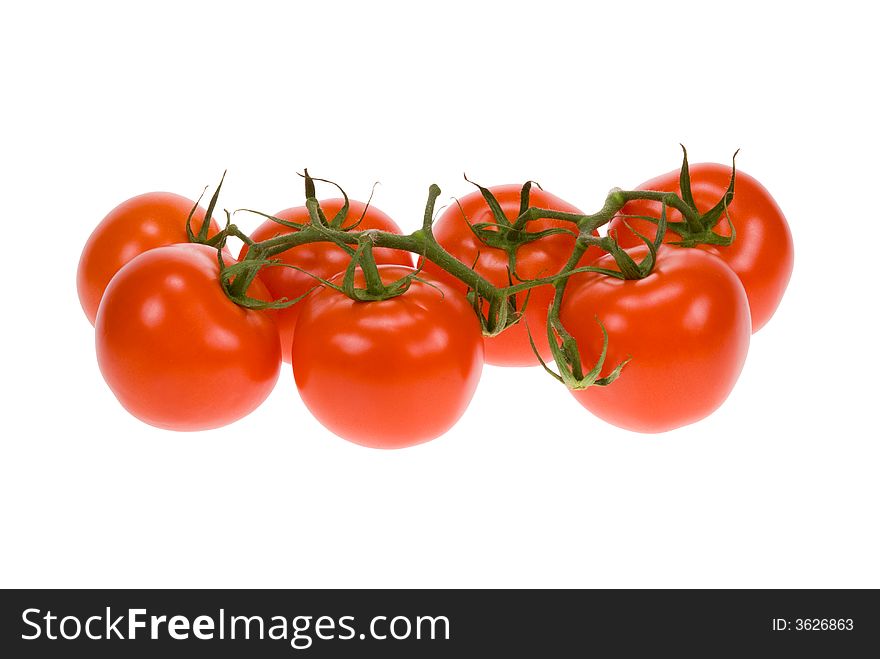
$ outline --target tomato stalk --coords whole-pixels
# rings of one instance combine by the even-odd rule
[[[315,284],[333,287],[359,302],[383,300],[402,294],[419,274],[418,270],[388,285],[382,282],[373,253],[374,247],[408,251],[434,264],[466,285],[469,299],[480,318],[484,335],[493,336],[522,320],[524,305],[517,309],[516,295],[549,284],[555,288],[546,328],[558,375],[538,356],[545,369],[572,389],[609,385],[619,376],[628,359],[617,365],[609,376],[599,377],[604,364],[608,339],[603,324],[597,319],[605,339],[599,359],[586,371],[575,340],[560,321],[560,310],[569,278],[579,273],[593,272],[624,279],[644,278],[651,272],[667,226],[683,236],[682,242],[732,240],[712,232],[733,196],[734,176],[719,206],[701,215],[692,202],[686,152],[681,174],[681,195],[669,192],[611,189],[601,209],[592,214],[579,214],[535,207],[530,205],[531,180],[522,186],[519,217],[509,220],[490,190],[476,184],[496,221],[470,225],[472,231],[488,247],[501,248],[509,255],[509,286],[496,286],[475,271],[474,264],[463,263],[446,250],[433,235],[434,208],[441,191],[435,183],[430,186],[421,228],[407,235],[374,229],[358,230],[359,220],[345,226],[350,203],[343,189],[333,182],[314,178],[304,171],[309,223],[297,223],[250,210],[293,230],[257,243],[249,239],[231,222],[214,242],[220,251],[228,235],[239,237],[249,245],[243,261],[222,268],[222,277],[227,295],[238,304],[253,308],[282,308],[296,303],[309,293],[292,300],[280,299],[270,302],[248,298],[246,291],[261,269],[267,267],[295,267],[274,257],[298,246],[325,241],[342,248],[351,258],[341,286],[302,270],[317,280]],[[640,235],[649,252],[638,264],[622,249],[613,236],[594,236],[595,231],[619,215],[625,204],[636,199],[661,202],[660,218],[647,218],[658,227],[653,241]],[[524,279],[516,276],[516,251],[523,245],[557,232],[577,235],[572,253],[562,270],[540,278]],[[326,216],[316,196],[315,181],[325,181],[337,187],[343,195],[344,205],[331,219]],[[618,270],[578,264],[585,253],[593,245],[614,256]],[[571,230],[561,228],[532,232],[526,228],[530,220],[549,219],[571,222]],[[683,222],[666,222],[667,206],[680,212]],[[363,288],[355,286],[355,271],[362,271]],[[214,210],[219,185],[208,211]]]
[[[268,261],[260,267],[278,265],[270,259],[276,255],[298,246],[318,242],[331,242],[341,247],[354,257],[355,247],[368,238],[372,246],[408,251],[429,260],[464,283],[479,296],[490,302],[507,298],[517,293],[575,273],[589,270],[570,268],[546,278],[530,280],[506,287],[496,287],[466,264],[458,260],[439,244],[433,234],[432,226],[433,212],[441,190],[435,184],[430,186],[422,227],[407,235],[375,230],[361,231],[334,227],[323,217],[318,200],[312,196],[305,201],[312,220],[308,225],[291,223],[269,215],[261,215],[298,230],[292,233],[283,234],[251,245],[244,261]],[[582,235],[606,224],[628,200],[613,190],[602,209],[594,215],[561,214],[576,224]],[[526,210],[530,219],[560,216],[559,212],[533,208]],[[526,242],[536,239],[527,232],[521,232]],[[608,250],[609,241],[592,243]]]
[[[233,284],[230,292],[234,297],[243,292],[260,268],[281,265],[271,257],[296,247],[317,242],[333,242],[355,257],[357,246],[369,241],[370,248],[381,247],[412,252],[432,262],[467,285],[476,295],[490,303],[505,301],[515,294],[543,285],[566,279],[574,274],[598,269],[587,267],[576,268],[571,263],[554,275],[525,281],[505,287],[496,287],[466,264],[458,260],[437,242],[432,229],[433,212],[441,189],[434,183],[429,189],[422,227],[409,234],[399,234],[372,229],[363,231],[332,227],[338,220],[328,221],[320,210],[320,203],[312,196],[305,201],[312,221],[308,224],[290,223],[270,215],[258,214],[298,230],[256,243],[250,242],[248,254],[241,263],[248,264],[248,276]],[[567,219],[575,225],[584,244],[577,254],[579,258],[591,244],[613,254],[617,248],[613,239],[592,237],[592,231],[610,221],[630,198],[647,198],[644,191],[625,192],[615,189],[610,192],[603,207],[596,214],[580,215],[536,208],[527,209],[524,216],[530,219],[550,217]],[[226,228],[226,233],[242,238],[242,234],[234,224]],[[601,270],[613,276],[621,276],[613,271]],[[527,232],[523,232],[526,241],[533,239]],[[246,268],[236,268],[233,272],[242,273]]]

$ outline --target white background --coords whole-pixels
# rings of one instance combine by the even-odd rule
[[[603,3],[599,7],[546,1],[538,3],[246,3],[106,3],[17,3],[1,9],[0,200],[4,234],[0,491],[0,586],[492,587],[880,587],[878,532],[877,331],[877,167],[876,33],[857,3],[798,3]],[[303,202],[299,170],[334,178],[361,199],[381,180],[374,202],[408,230],[417,228],[429,183],[441,185],[445,201],[470,191],[461,172],[489,185],[537,178],[546,188],[588,211],[598,209],[611,186],[629,186],[678,166],[680,141],[689,146],[693,161],[727,161],[737,147],[740,167],[765,183],[789,217],[797,259],[789,291],[772,322],[755,336],[742,378],[726,404],[706,421],[662,436],[638,436],[602,424],[537,369],[487,369],[468,413],[449,434],[424,446],[396,452],[366,450],[334,437],[306,413],[286,368],[272,397],[250,417],[222,430],[188,435],[158,431],[126,415],[105,385],[94,360],[93,333],[76,300],[75,269],[82,245],[103,214],[129,196],[156,189],[194,196],[229,168],[222,204],[274,211]]]

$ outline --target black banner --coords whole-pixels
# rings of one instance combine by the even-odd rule
[[[874,590],[649,590],[191,590],[9,590],[0,592],[0,657],[154,657],[235,656],[258,657],[419,657],[474,656],[473,651],[516,656],[567,656],[600,650],[626,656],[652,648],[670,656],[712,656],[735,649],[757,656],[764,653],[851,657],[853,652],[880,648],[880,599]]]

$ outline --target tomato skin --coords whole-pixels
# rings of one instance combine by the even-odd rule
[[[751,334],[749,308],[744,288],[732,270],[716,256],[695,249],[661,246],[654,271],[642,280],[622,280],[592,272],[575,276],[566,288],[559,319],[577,341],[585,370],[589,370],[599,357],[602,347],[602,335],[596,316],[604,323],[608,333],[608,350],[601,376],[608,376],[617,365],[632,356],[617,380],[606,387],[592,387],[571,392],[580,404],[604,420],[622,428],[643,433],[661,433],[702,419],[722,404],[734,386],[745,361]],[[606,255],[595,265],[618,270],[612,257]],[[627,250],[635,259],[642,259],[648,250],[644,247]]]
[[[470,266],[476,262],[473,269],[496,287],[505,287],[510,284],[507,253],[502,249],[488,246],[477,238],[468,225],[495,221],[490,209],[478,190],[461,198],[458,204],[451,204],[434,223],[433,231],[438,243],[459,260]],[[485,338],[486,363],[503,366],[533,366],[539,364],[528,338],[529,330],[544,361],[553,359],[545,333],[547,314],[554,295],[553,286],[545,285],[531,289],[523,320],[496,336]],[[570,234],[556,234],[522,245],[517,252],[517,273],[523,280],[553,275],[562,269],[574,249],[575,237]],[[490,187],[508,219],[515,220],[519,213],[521,185],[510,184]],[[583,212],[552,194],[533,186],[530,195],[530,206],[579,214]],[[556,220],[542,219],[529,222],[525,229],[533,233],[555,227],[576,231],[573,223]],[[424,270],[464,293],[467,286],[431,262],[425,262]],[[603,253],[596,248],[590,248],[578,264],[585,266]],[[526,303],[526,292],[516,296],[518,310]]]
[[[96,349],[100,370],[114,394],[129,412],[146,423],[165,429],[188,431],[216,428],[232,422],[254,410],[272,391],[281,367],[279,336],[270,314],[243,308],[228,300],[220,285],[216,248],[190,243],[155,248],[134,258],[113,277],[99,307],[96,326]],[[268,293],[258,280],[247,291],[253,298],[268,299]]]
[[[150,249],[171,244],[189,242],[186,230],[186,220],[196,202],[179,195],[167,192],[151,192],[136,196],[120,204],[108,213],[91,234],[82,252],[77,271],[77,289],[82,307],[90,322],[94,325],[99,304],[109,281],[120,268],[136,256]],[[194,233],[198,234],[205,215],[206,210],[199,205],[190,223]],[[212,219],[208,237],[215,236],[219,228]]]
[[[728,264],[742,281],[749,299],[753,332],[764,326],[774,313],[784,294],[792,273],[794,254],[793,242],[789,226],[781,210],[766,188],[754,178],[737,169],[734,198],[728,209],[729,214],[737,235],[730,246],[711,246],[705,245],[698,247],[718,256]],[[690,164],[692,193],[699,212],[707,212],[724,196],[729,184],[732,170],[729,166],[711,163]],[[680,193],[679,178],[680,171],[676,170],[641,184],[637,189]],[[656,202],[637,200],[626,204],[620,213],[660,217],[661,205]],[[625,247],[642,244],[641,240],[628,229],[620,218],[616,218],[609,224],[609,232],[613,232],[620,244]],[[646,220],[627,219],[626,223],[649,238],[655,235],[655,226]],[[729,225],[723,216],[714,230],[725,237],[730,235]],[[669,221],[682,221],[679,211],[668,209],[667,217]],[[681,239],[671,231],[666,234],[665,240],[670,243]]]
[[[478,320],[465,296],[439,282],[414,281],[404,295],[378,302],[356,302],[332,289],[322,288],[304,302],[293,341],[293,372],[302,399],[316,418],[329,430],[349,441],[373,448],[401,448],[428,441],[446,432],[464,413],[478,384],[483,362],[483,340]],[[378,271],[386,284],[413,271],[411,267],[380,265]],[[357,273],[357,285],[363,286],[362,273]]]
[[[297,266],[327,280],[346,269],[351,258],[344,250],[330,243],[312,243],[295,247],[272,257],[285,263]],[[274,298],[295,299],[320,284],[316,279],[294,269],[280,266],[262,268],[258,276]],[[375,229],[399,234],[402,230],[389,216],[374,206],[351,200],[344,227],[353,224],[367,211],[356,230]],[[296,323],[302,306],[302,302],[277,310],[275,316],[282,342],[282,354],[285,362],[291,362],[291,348]],[[384,248],[374,248],[373,254],[377,263],[412,266],[412,256],[408,252]],[[252,240],[258,242],[297,231],[267,219],[250,236]],[[303,225],[310,222],[308,210],[303,206],[282,210],[274,216]],[[341,209],[344,200],[339,198],[319,202],[329,220]],[[246,244],[240,252],[239,259],[243,259],[249,249]]]

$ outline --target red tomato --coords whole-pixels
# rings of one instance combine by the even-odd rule
[[[469,225],[496,221],[489,207],[479,190],[462,197],[457,204],[452,204],[436,221],[433,230],[438,243],[459,260],[469,265],[476,263],[473,269],[498,288],[510,285],[508,253],[500,248],[487,246],[474,234]],[[531,347],[528,336],[529,330],[540,353],[546,361],[552,358],[546,335],[547,314],[554,295],[553,286],[547,285],[531,289],[524,319],[495,337],[485,339],[486,361],[491,364],[505,366],[531,366],[539,363]],[[575,237],[570,234],[554,234],[523,245],[517,251],[517,274],[520,279],[513,278],[513,283],[553,275],[562,269],[574,249]],[[519,215],[521,185],[511,184],[490,188],[508,219],[513,220]],[[583,212],[552,194],[533,186],[530,196],[530,206],[578,214]],[[558,220],[542,219],[527,223],[526,230],[532,233],[554,228],[576,229],[574,224]],[[426,262],[423,269],[462,292],[468,291],[463,283],[432,263]],[[581,265],[590,263],[603,253],[596,248],[590,248],[580,261]],[[521,309],[526,300],[526,292],[517,295],[517,308]]]
[[[278,331],[269,313],[239,307],[227,298],[219,282],[219,268],[216,249],[204,245],[189,243],[162,247],[145,252],[128,263],[111,279],[99,308],[96,326],[96,351],[101,372],[121,404],[136,417],[159,428],[190,431],[214,428],[233,422],[254,410],[271,393],[279,373],[281,360]],[[251,297],[268,300],[268,293],[258,280],[247,291]]]
[[[289,264],[297,266],[325,279],[329,279],[346,269],[351,258],[344,250],[330,243],[311,243],[293,248],[273,257]],[[317,280],[300,271],[280,266],[263,268],[258,275],[274,298],[295,299],[320,284]],[[353,225],[363,214],[363,220],[357,225],[356,230],[374,229],[401,234],[400,228],[391,218],[374,206],[352,200],[344,226]],[[288,363],[291,359],[291,348],[295,326],[303,303],[298,303],[276,311],[275,316],[281,338],[283,359]],[[384,248],[374,248],[373,255],[378,264],[412,265],[412,257],[408,252]],[[249,236],[258,242],[296,231],[268,219]],[[282,219],[306,225],[310,220],[307,208],[303,206],[284,210],[274,215]],[[331,199],[319,202],[327,218],[331,220],[344,204],[344,199]],[[245,244],[238,258],[243,259],[248,250]]]
[[[440,283],[413,281],[406,293],[385,301],[357,302],[328,287],[305,299],[297,324],[293,345],[293,371],[302,399],[313,414],[329,430],[350,441],[374,448],[401,448],[430,440],[446,432],[463,414],[477,386],[483,363],[483,342],[479,322],[465,297]],[[411,267],[379,265],[382,282],[389,283],[413,271]],[[362,273],[357,272],[356,283],[363,287]]]
[[[770,193],[754,178],[737,169],[734,198],[728,209],[730,218],[736,231],[736,237],[730,246],[701,246],[700,248],[719,256],[736,272],[742,282],[749,300],[753,331],[760,329],[775,312],[789,282],[793,267],[793,241],[787,221]],[[691,188],[696,206],[701,213],[708,211],[723,197],[729,185],[732,169],[728,166],[711,163],[690,165]],[[641,184],[638,189],[680,193],[679,178],[680,171],[676,170]],[[621,213],[659,217],[661,205],[657,202],[639,200],[627,203]],[[641,240],[628,229],[619,217],[609,224],[609,232],[613,232],[620,244],[625,247],[642,244]],[[649,238],[655,236],[655,225],[645,220],[626,219],[627,224]],[[724,236],[730,236],[729,223],[723,217],[714,230]],[[680,213],[670,208],[666,214],[669,221],[682,221]],[[681,238],[669,230],[664,240],[672,242]]]
[[[654,271],[642,280],[623,280],[595,273],[580,274],[566,288],[560,312],[561,323],[576,338],[585,370],[595,364],[602,351],[603,337],[596,318],[602,320],[608,333],[608,350],[601,376],[607,376],[620,363],[631,357],[617,380],[606,386],[571,391],[578,401],[597,416],[624,429],[647,433],[664,432],[696,421],[713,412],[727,397],[741,372],[748,349],[751,329],[748,302],[742,285],[732,270],[719,259],[701,250],[661,246]],[[594,265],[618,270],[612,257],[606,255]],[[645,256],[647,247],[626,250],[638,261]]]
[[[81,304],[90,322],[94,325],[98,307],[106,287],[113,275],[130,260],[147,250],[166,245],[189,242],[186,230],[186,220],[196,202],[176,194],[165,192],[151,192],[134,197],[117,206],[103,219],[90,236],[81,255],[77,273],[77,288]],[[200,206],[194,214],[191,223],[194,233],[198,234],[206,211]],[[217,225],[212,220],[209,237],[219,232]]]

